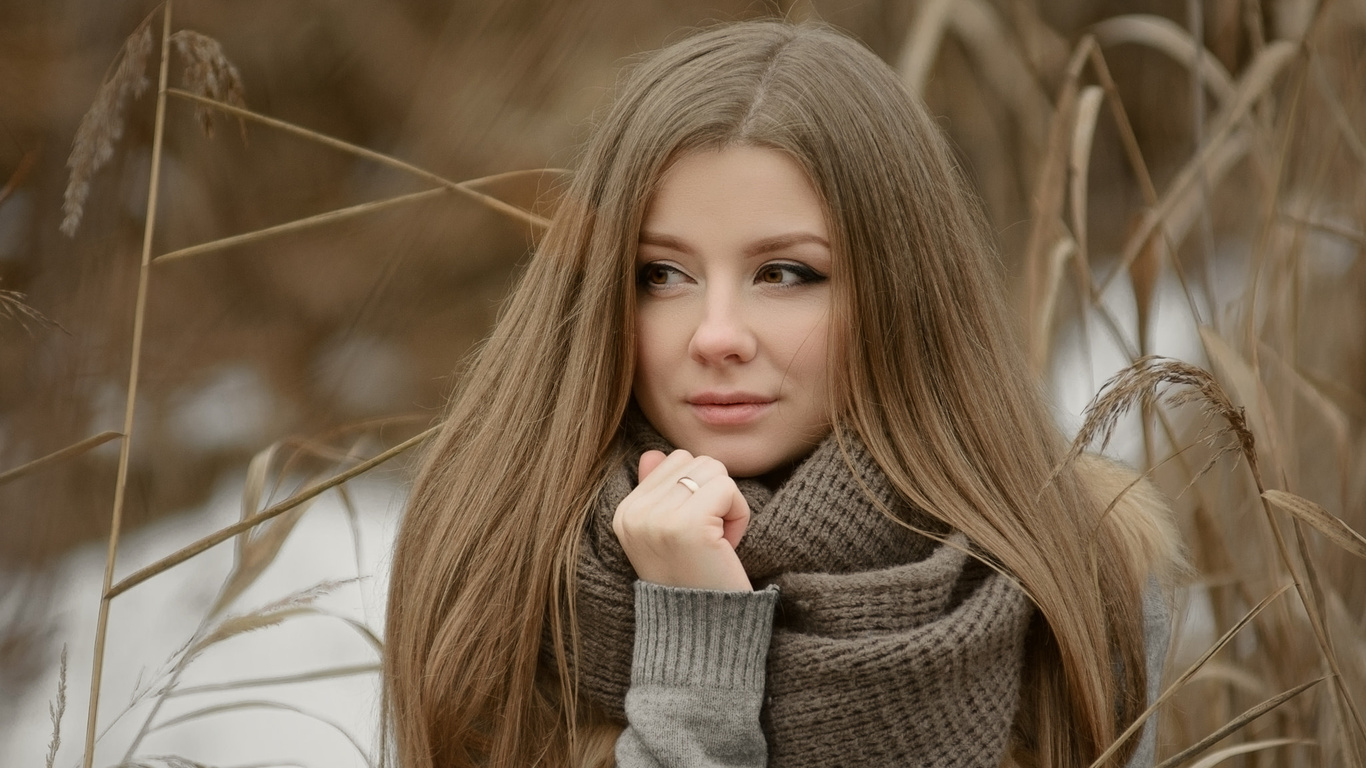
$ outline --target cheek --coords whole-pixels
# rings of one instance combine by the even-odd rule
[[[657,391],[670,370],[677,370],[673,350],[678,340],[671,338],[671,331],[677,325],[660,316],[659,312],[637,312],[635,352],[636,359],[633,383],[633,388],[638,396]]]
[[[788,317],[780,327],[789,330],[804,329],[804,331],[785,335],[786,353],[782,355],[788,362],[789,370],[793,373],[799,373],[808,387],[824,388],[828,368],[831,364],[828,313],[823,311],[804,314],[800,317]]]
[[[809,412],[809,418],[820,421],[827,420],[830,409],[830,398],[828,390],[830,360],[827,354],[827,343],[822,328],[819,339],[813,337],[799,354],[798,359],[794,360],[794,369],[800,369],[810,399],[807,405]]]

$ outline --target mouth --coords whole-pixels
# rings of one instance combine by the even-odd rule
[[[694,416],[704,423],[713,426],[739,426],[751,423],[759,419],[774,405],[775,401],[761,396],[741,393],[704,393],[687,399],[687,403]]]

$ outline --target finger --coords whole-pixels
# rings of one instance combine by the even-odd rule
[[[672,452],[661,460],[657,461],[648,474],[648,477],[641,477],[638,483],[638,488],[645,492],[653,492],[666,489],[671,485],[676,482],[678,477],[683,476],[686,467],[694,461],[695,457],[685,450],[679,449]],[[643,453],[642,458],[643,463],[648,461]]]
[[[719,481],[730,486],[734,486],[724,467],[719,461],[706,456],[696,456],[690,461],[680,467],[671,471],[672,483],[661,490],[670,491],[675,488],[684,488],[692,495],[702,488]],[[682,482],[685,478],[692,481],[692,486]],[[660,481],[668,479],[661,476]]]
[[[639,462],[638,481],[644,481],[665,460],[666,456],[662,451],[654,450],[650,450],[643,453],[640,457]]]
[[[736,487],[731,497],[731,505],[723,517],[723,535],[733,548],[737,547],[746,531],[750,517],[750,512],[747,501]]]
[[[684,500],[680,508],[685,518],[689,518],[711,530],[709,540],[724,539],[731,550],[735,549],[746,530],[750,514],[747,502],[731,478],[722,477],[707,484]]]
[[[724,517],[731,503],[730,494],[734,492],[734,483],[724,474],[724,467],[717,461],[704,457],[692,457],[680,466],[672,454],[662,462],[618,507],[614,520],[614,526],[619,521],[624,528],[633,529],[642,526],[646,529],[669,524],[677,525],[689,517],[699,523],[710,520],[717,528],[716,536],[720,537],[724,523]],[[696,486],[685,485],[680,480],[685,477],[695,482]]]

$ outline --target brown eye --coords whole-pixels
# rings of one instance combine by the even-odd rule
[[[652,289],[670,288],[679,284],[684,276],[678,269],[664,263],[651,263],[641,266],[637,273],[637,282],[640,287]]]
[[[762,266],[756,273],[754,279],[755,283],[785,288],[794,288],[805,285],[823,282],[827,278],[808,266],[799,263],[777,262]]]

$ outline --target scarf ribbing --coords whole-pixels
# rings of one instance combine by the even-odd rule
[[[1032,610],[1026,598],[1011,581],[965,553],[966,539],[901,501],[862,446],[850,440],[843,451],[832,434],[774,492],[755,480],[736,481],[752,510],[749,527],[736,551],[756,589],[776,583],[780,598],[767,660],[766,698],[761,721],[767,739],[771,768],[800,768],[849,764],[868,766],[996,766],[1001,763],[1017,704],[1024,639]],[[625,723],[624,700],[630,680],[635,625],[633,587],[636,576],[611,527],[616,506],[637,484],[635,469],[642,451],[672,449],[648,424],[628,419],[620,439],[622,460],[611,473],[585,528],[577,574],[578,659],[572,659],[583,693],[619,722]],[[948,545],[907,529],[879,510],[879,504],[910,525],[947,538]]]

